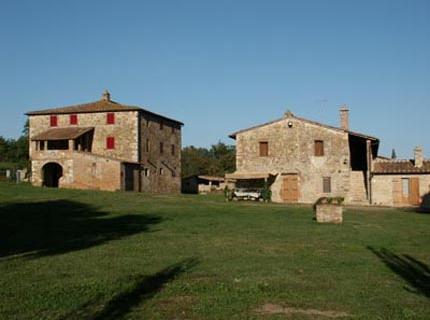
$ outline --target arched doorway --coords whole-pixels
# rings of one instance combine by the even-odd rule
[[[44,165],[42,170],[43,176],[43,186],[57,188],[59,187],[59,180],[63,174],[63,171],[62,166],[57,163],[48,163]]]

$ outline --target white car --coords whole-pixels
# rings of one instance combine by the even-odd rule
[[[259,189],[238,188],[233,191],[233,200],[252,200],[256,201],[258,200],[262,200],[261,190]]]

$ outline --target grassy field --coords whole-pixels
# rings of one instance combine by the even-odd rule
[[[347,209],[343,225],[316,225],[311,208],[255,203],[226,203],[218,196],[162,196],[126,193],[114,193],[43,189],[22,185],[0,183],[0,319],[334,319],[430,319],[430,215],[390,209]]]

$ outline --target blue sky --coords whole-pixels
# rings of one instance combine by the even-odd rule
[[[262,1],[188,1],[76,1],[37,1],[1,0],[0,5],[0,92],[1,101],[0,136],[18,137],[25,119],[24,112],[41,108],[69,105],[98,99],[105,88],[109,89],[114,100],[124,103],[145,106],[152,110],[184,121],[183,145],[208,146],[219,141],[235,143],[226,136],[233,131],[278,118],[288,109],[301,116],[337,126],[339,106],[344,103],[350,105],[352,129],[377,136],[382,140],[381,153],[389,155],[394,147],[400,157],[411,157],[414,145],[423,145],[426,156],[430,156],[430,141],[427,127],[430,117],[430,0],[324,1]]]

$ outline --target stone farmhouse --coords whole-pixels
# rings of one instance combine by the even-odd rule
[[[124,105],[111,100],[109,92],[104,91],[101,100],[78,105],[28,112],[29,120],[30,156],[32,172],[31,180],[33,185],[40,186],[104,190],[113,191],[120,190],[142,192],[179,193],[181,188],[181,129],[183,123],[135,106]]]
[[[351,131],[349,127],[349,109],[344,105],[340,110],[340,127],[330,126],[298,117],[289,111],[279,119],[233,133],[229,136],[236,140],[236,172],[225,176],[227,180],[235,182],[236,187],[263,187],[266,183],[272,192],[272,201],[291,203],[312,203],[322,196],[343,197],[348,204],[409,205],[419,205],[429,192],[430,178],[430,161],[423,160],[422,149],[416,149],[416,159],[411,161],[394,161],[378,157],[379,139],[369,135]]]

